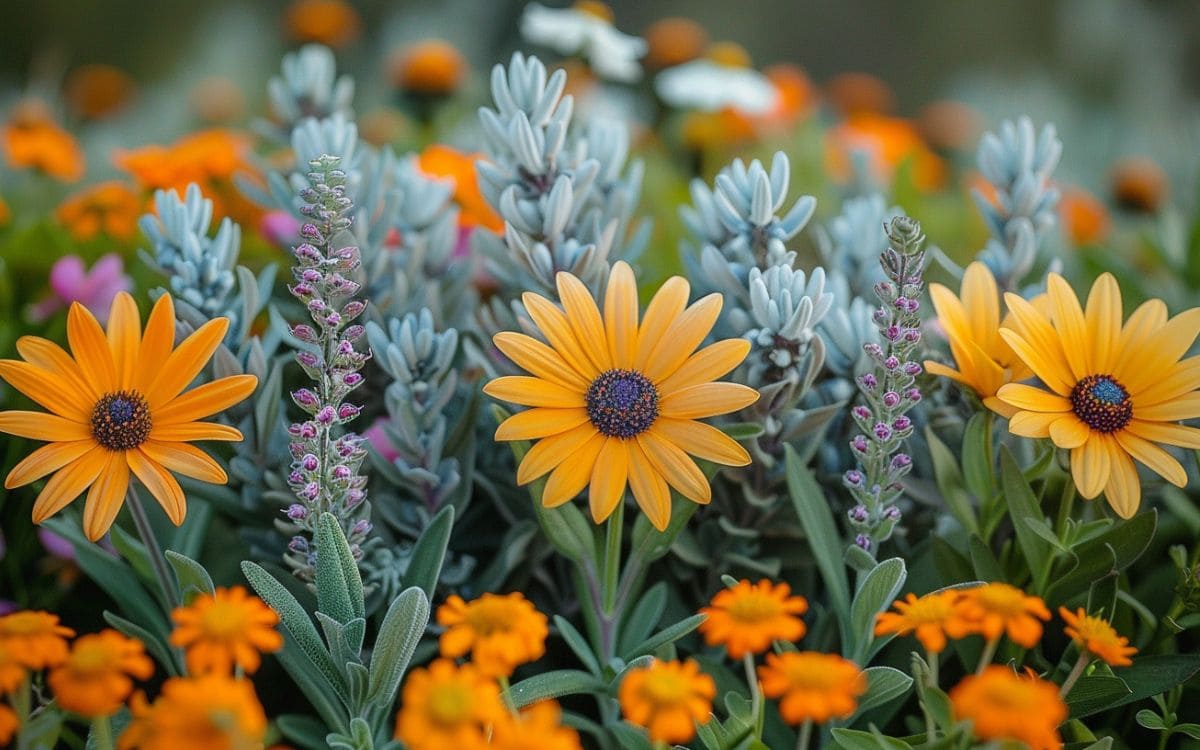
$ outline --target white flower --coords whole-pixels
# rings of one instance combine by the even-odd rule
[[[642,70],[637,60],[645,54],[647,47],[643,39],[620,32],[608,21],[591,12],[578,8],[552,9],[533,2],[526,7],[522,16],[520,28],[522,36],[528,41],[551,48],[563,55],[580,55],[585,58],[594,72],[602,78],[624,82],[635,82],[641,78]]]
[[[778,98],[777,89],[766,76],[753,68],[724,65],[708,59],[699,59],[663,71],[655,78],[655,90],[664,102],[675,108],[714,111],[730,107],[749,115],[765,114],[775,106]]]

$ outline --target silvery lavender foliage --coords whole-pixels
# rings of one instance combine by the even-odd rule
[[[875,290],[880,303],[873,315],[883,343],[867,343],[864,348],[875,367],[857,378],[864,402],[852,408],[851,415],[861,432],[851,439],[850,446],[859,466],[844,473],[842,481],[857,503],[848,513],[857,548],[872,556],[879,545],[890,537],[901,515],[896,503],[902,493],[900,480],[911,471],[912,458],[903,451],[905,441],[913,433],[913,422],[907,414],[923,397],[914,380],[923,370],[915,358],[921,337],[919,309],[924,290],[925,251],[922,247],[925,238],[917,220],[902,216],[892,219],[887,226],[888,247],[879,258],[887,280],[876,283]]]
[[[352,322],[363,313],[367,303],[354,298],[361,286],[347,277],[358,269],[360,261],[358,247],[342,244],[352,225],[353,203],[346,193],[345,175],[339,168],[339,157],[323,156],[310,162],[309,185],[303,192],[307,222],[299,230],[304,242],[294,249],[296,283],[289,290],[308,310],[315,325],[299,324],[292,327],[292,336],[310,346],[297,352],[296,359],[315,387],[293,390],[292,399],[309,417],[287,428],[292,440],[290,448],[294,462],[287,481],[298,501],[284,510],[289,521],[280,525],[294,534],[285,560],[300,578],[311,581],[314,575],[316,521],[324,512],[331,512],[339,519],[356,559],[361,559],[371,528],[364,478],[359,470],[366,453],[361,436],[339,429],[359,415],[360,407],[344,400],[364,382],[360,371],[371,353],[355,351],[354,345],[365,333],[364,327]]]
[[[333,52],[329,48],[316,44],[308,44],[298,51],[284,56],[280,75],[272,77],[268,84],[268,94],[271,110],[277,120],[277,126],[267,126],[267,132],[285,143],[298,123],[306,118],[324,119],[336,115],[352,119],[351,101],[354,94],[354,82],[349,75],[338,76]]]
[[[992,235],[980,257],[993,272],[1002,290],[1016,290],[1035,264],[1042,239],[1055,225],[1059,192],[1050,182],[1061,155],[1062,145],[1052,124],[1046,124],[1036,135],[1031,119],[1022,116],[1016,122],[1004,121],[997,133],[984,133],[977,154],[978,167],[995,191],[995,203],[977,189],[973,191],[973,197]]]
[[[831,276],[838,275],[844,278],[849,296],[843,298],[847,301],[855,297],[870,298],[875,283],[884,279],[877,260],[887,247],[887,237],[879,230],[893,218],[905,214],[899,206],[889,206],[881,193],[873,192],[862,196],[849,198],[843,202],[840,213],[817,233],[819,253]]]
[[[548,78],[546,68],[535,56],[527,58],[518,51],[507,66],[494,67],[490,86],[496,109],[479,109],[488,160],[476,162],[481,192],[506,222],[503,240],[482,233],[476,234],[489,271],[513,299],[523,289],[537,288],[552,293],[558,271],[570,271],[595,290],[607,276],[610,261],[619,258],[630,258],[649,235],[645,225],[626,243],[626,231],[640,188],[641,170],[638,165],[621,177],[628,152],[628,135],[622,124],[594,122],[581,139],[569,140],[568,134],[573,108],[573,97],[562,95],[567,76],[560,69]]]

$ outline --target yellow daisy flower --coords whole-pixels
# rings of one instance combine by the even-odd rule
[[[654,526],[663,531],[670,521],[670,487],[701,505],[712,500],[709,482],[689,454],[725,465],[747,465],[751,456],[722,431],[695,420],[740,410],[758,400],[758,392],[744,385],[712,381],[734,369],[748,354],[750,343],[740,339],[723,340],[692,353],[710,332],[723,304],[720,294],[712,294],[687,307],[689,284],[681,277],[670,278],[652,299],[639,325],[636,281],[629,265],[619,261],[612,269],[605,296],[603,318],[585,285],[570,273],[558,273],[557,285],[563,308],[532,292],[523,296],[525,308],[550,345],[523,334],[506,332],[495,335],[496,347],[533,376],[502,376],[485,385],[484,391],[495,398],[533,408],[511,416],[497,429],[496,440],[540,440],[526,455],[517,472],[517,483],[524,485],[550,473],[542,496],[545,507],[562,505],[587,488],[592,515],[598,524],[608,517],[623,498],[627,483],[636,501]]]
[[[182,524],[186,511],[184,493],[170,471],[202,481],[224,484],[227,474],[210,456],[188,443],[194,440],[242,440],[241,432],[229,426],[195,420],[217,413],[249,396],[258,381],[251,374],[225,377],[184,392],[217,348],[229,327],[227,318],[212,319],[175,348],[175,318],[172,298],[165,294],[156,302],[143,334],[135,301],[123,291],[113,300],[106,333],[89,310],[77,303],[71,306],[67,327],[70,354],[51,341],[29,335],[18,340],[17,349],[25,361],[0,360],[0,377],[52,413],[24,411],[0,411],[0,432],[48,442],[16,465],[5,479],[5,489],[20,487],[53,473],[33,505],[33,522],[41,523],[87,491],[82,528],[93,542],[106,534],[121,507],[133,475],[149,489],[175,525]]]
[[[1000,328],[1010,326],[1011,314],[1001,319],[999,288],[989,268],[983,262],[973,262],[966,268],[958,297],[944,285],[930,284],[930,294],[939,322],[945,333],[957,370],[932,360],[925,360],[924,367],[932,374],[947,377],[970,388],[980,397],[986,407],[1009,418],[1018,410],[996,398],[997,391],[1007,383],[1026,380],[1033,376],[1032,370],[1023,363],[1000,335]],[[1038,305],[1040,298],[1032,303]]]
[[[1193,308],[1168,320],[1165,303],[1152,299],[1139,307],[1122,327],[1121,293],[1112,274],[1102,274],[1093,285],[1084,312],[1073,290],[1061,276],[1051,273],[1048,279],[1050,314],[1042,313],[1015,294],[1005,295],[1014,323],[999,333],[1050,390],[1019,384],[1004,385],[997,398],[1018,410],[1008,422],[1011,433],[1034,438],[1050,438],[1057,447],[1071,450],[1071,472],[1080,495],[1091,500],[1103,490],[1111,507],[1123,518],[1130,518],[1140,506],[1141,490],[1134,458],[1179,487],[1187,484],[1187,474],[1178,461],[1155,443],[1200,449],[1200,429],[1183,426],[1175,422],[1200,416],[1200,356],[1181,360],[1200,332],[1200,308]]]

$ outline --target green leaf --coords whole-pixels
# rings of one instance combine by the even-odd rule
[[[658,624],[666,608],[668,593],[667,582],[660,581],[649,588],[630,611],[623,624],[618,640],[618,652],[624,652],[638,643],[648,638]]]
[[[1142,727],[1153,730],[1162,730],[1166,728],[1161,716],[1149,709],[1142,709],[1137,712],[1135,716],[1136,722]]]
[[[736,441],[743,441],[757,438],[765,433],[762,425],[758,423],[737,423],[735,424],[720,425],[720,430]]]
[[[1060,552],[1065,553],[1070,552],[1044,518],[1032,517],[1025,517],[1025,522],[1030,528],[1035,533]]]
[[[175,653],[167,643],[140,626],[109,611],[104,611],[103,616],[104,620],[112,627],[128,637],[136,639],[142,642],[149,653],[173,676],[179,676],[182,672],[182,664]]]
[[[652,750],[653,747],[644,729],[625,721],[606,723],[606,727],[616,738],[622,750]]]
[[[876,615],[889,607],[899,593],[907,577],[907,571],[903,560],[897,557],[880,562],[866,575],[852,603],[850,622],[852,637],[849,643],[849,658],[862,665],[868,661],[870,647],[874,640],[874,631]]]
[[[182,597],[185,602],[189,600],[194,593],[213,594],[214,590],[214,585],[206,569],[198,562],[186,556],[171,550],[166,550],[164,554],[168,562],[174,570]]]
[[[848,750],[911,750],[908,744],[900,740],[880,734],[877,730],[872,732],[839,728],[834,728],[831,734],[838,747]]]
[[[115,740],[120,737],[131,722],[132,718],[130,711],[127,707],[122,707],[119,711],[108,718],[109,723],[110,737]],[[88,736],[85,746],[85,750],[109,750],[109,747],[103,747],[99,744],[94,731],[89,730]]]
[[[1174,726],[1172,731],[1184,734],[1193,739],[1200,740],[1200,724],[1194,723],[1182,723]]]
[[[785,454],[787,481],[790,496],[814,556],[818,569],[827,588],[835,611],[842,625],[843,633],[847,632],[850,604],[850,597],[842,560],[841,537],[835,525],[832,513],[823,491],[808,468],[802,465],[793,448],[785,443]]]
[[[63,711],[45,710],[36,713],[22,726],[18,739],[18,748],[34,750],[51,750],[60,746],[59,742],[64,716]]]
[[[1071,549],[1077,563],[1073,568],[1055,580],[1048,590],[1045,598],[1052,607],[1061,604],[1087,588],[1094,581],[1105,576],[1125,569],[1143,555],[1153,538],[1157,525],[1157,509],[1152,509],[1126,521],[1117,523],[1102,533]]]
[[[1071,718],[1082,718],[1093,713],[1110,708],[1124,701],[1132,692],[1127,684],[1121,679],[1112,675],[1099,673],[1083,677],[1073,686],[1066,699]]]
[[[640,656],[654,653],[657,649],[676,641],[695,630],[707,617],[702,614],[696,614],[682,620],[660,631],[622,654],[622,658],[628,662]]]
[[[403,592],[392,601],[381,625],[370,660],[370,674],[367,698],[371,702],[388,708],[393,702],[400,683],[429,620],[430,604],[423,590],[412,586]]]
[[[520,709],[546,699],[555,699],[570,695],[583,694],[603,694],[607,688],[606,684],[595,676],[580,670],[568,670],[564,669],[541,673],[530,677],[511,686],[510,695],[515,706]]]
[[[329,734],[329,728],[318,720],[310,716],[302,714],[285,714],[276,718],[276,723],[284,737],[293,743],[307,750],[327,750],[328,746],[325,740],[326,735]]]
[[[1007,446],[1001,446],[1001,464],[1002,486],[1019,545],[1035,581],[1035,592],[1040,593],[1045,590],[1045,578],[1049,573],[1050,548],[1047,542],[1038,535],[1028,523],[1026,519],[1042,519],[1043,515],[1038,501]]]
[[[1191,680],[1200,670],[1200,653],[1193,652],[1169,655],[1152,655],[1134,658],[1131,667],[1115,668],[1113,672],[1129,686],[1132,693],[1110,707],[1124,705],[1152,697]]]
[[[403,578],[403,587],[420,587],[428,600],[432,600],[444,560],[455,517],[454,506],[447,505],[433,517],[414,545],[408,567]]]
[[[652,525],[644,514],[639,514],[635,521],[631,539],[631,548],[630,559],[643,566],[660,558],[673,549],[676,541],[685,530],[688,522],[699,507],[696,503],[672,493],[672,511],[667,529],[660,532]]]
[[[553,620],[564,640],[572,651],[580,660],[589,671],[598,676],[602,673],[600,665],[583,635],[568,621],[559,615],[554,615]]]
[[[977,578],[987,582],[1005,582],[1005,576],[1000,564],[995,557],[991,550],[978,535],[972,534],[968,540],[968,546],[973,567]]]
[[[344,624],[355,618],[365,617],[364,593],[360,575],[345,535],[337,518],[331,513],[326,512],[318,519],[316,535],[317,554],[315,580],[318,602],[318,609],[340,623]]]
[[[995,494],[994,453],[990,448],[994,417],[990,411],[985,410],[976,413],[968,422],[964,430],[962,449],[962,470],[966,488],[982,503]]]
[[[199,556],[208,531],[213,510],[212,504],[196,495],[188,494],[188,512],[183,524],[174,531],[169,548],[181,554],[194,559]]]
[[[868,680],[868,688],[866,693],[860,700],[856,713],[857,717],[869,710],[886,704],[908,693],[914,683],[912,677],[895,668],[883,666],[874,666],[863,670]]]
[[[966,529],[972,533],[979,533],[979,524],[957,460],[948,447],[936,436],[931,427],[926,427],[925,435],[934,469],[936,483],[940,494],[952,516]]]

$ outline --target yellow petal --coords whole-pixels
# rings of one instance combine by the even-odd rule
[[[127,292],[121,291],[114,297],[110,309],[107,328],[107,337],[115,368],[118,387],[125,391],[132,387],[137,364],[141,337],[140,314],[132,296]]]
[[[572,274],[560,271],[556,276],[556,285],[571,329],[576,340],[580,342],[586,356],[599,371],[606,371],[614,367],[607,341],[607,334],[596,303],[586,286]]]
[[[31,336],[23,336],[17,340],[16,347],[21,356],[29,363],[58,375],[79,394],[78,399],[80,403],[94,404],[102,394],[96,392],[84,377],[78,365],[65,350],[53,342],[39,337]]]
[[[1193,308],[1177,315],[1140,341],[1134,342],[1121,355],[1121,360],[1113,372],[1116,378],[1136,400],[1140,393],[1161,380],[1191,347],[1200,333],[1200,308]]]
[[[1082,446],[1071,450],[1071,472],[1080,494],[1086,499],[1093,499],[1107,485],[1110,469],[1110,455],[1104,435],[1095,434]]]
[[[715,293],[706,296],[690,306],[673,321],[661,338],[649,356],[644,373],[652,382],[658,382],[677,371],[708,335],[716,321],[722,307],[722,295]]]
[[[1147,421],[1134,418],[1124,429],[1138,436],[1156,443],[1162,443],[1195,450],[1200,448],[1200,429],[1169,423]]]
[[[226,472],[214,459],[203,451],[187,443],[169,443],[152,440],[146,440],[138,449],[148,458],[170,470],[185,476],[210,483],[223,484],[227,481]]]
[[[558,408],[582,408],[586,405],[583,392],[570,389],[549,381],[529,376],[503,376],[488,382],[483,388],[484,393],[496,399],[525,406],[534,406]]]
[[[1178,461],[1164,450],[1153,443],[1127,431],[1123,430],[1112,434],[1116,441],[1131,457],[1139,461],[1171,483],[1179,487],[1185,487],[1188,480],[1186,471]]]
[[[670,492],[666,481],[653,467],[649,459],[636,441],[627,441],[626,447],[629,453],[629,481],[635,500],[653,526],[660,531],[665,530],[669,524],[671,511]]]
[[[1076,381],[1061,355],[1061,351],[1038,349],[1012,329],[1001,329],[1000,334],[1003,339],[1026,366],[1052,390],[1061,395],[1066,396],[1070,394]]]
[[[560,354],[545,344],[529,336],[514,332],[502,332],[494,336],[493,340],[498,349],[517,365],[535,376],[551,381],[572,390],[585,391],[590,383],[564,360]]]
[[[637,436],[637,442],[654,467],[672,487],[686,497],[700,504],[708,504],[711,500],[711,488],[706,477],[692,459],[680,448],[651,429]]]
[[[1168,311],[1165,303],[1158,299],[1150,299],[1138,307],[1130,316],[1122,328],[1120,336],[1115,350],[1118,356],[1124,356],[1132,345],[1145,339],[1153,332],[1162,327],[1168,319]]]
[[[582,378],[590,382],[600,373],[600,369],[591,361],[585,349],[592,345],[606,348],[606,341],[580,342],[576,337],[564,312],[547,299],[531,292],[526,292],[521,296],[526,310],[537,327],[546,338],[549,343]]]
[[[7,381],[10,385],[43,407],[69,420],[81,423],[89,422],[95,403],[83,401],[83,394],[68,384],[64,379],[57,375],[25,362],[14,360],[0,360],[0,377]]]
[[[20,437],[44,441],[74,441],[87,440],[92,437],[90,426],[52,414],[27,411],[0,411],[0,432],[6,433]]]
[[[690,291],[690,287],[687,281],[681,277],[676,276],[667,280],[653,297],[647,308],[638,332],[633,369],[640,371],[644,371],[649,362],[650,355],[669,326],[684,311]]]
[[[660,416],[682,419],[692,419],[708,417],[736,411],[755,403],[759,396],[757,391],[741,384],[722,382],[700,384],[664,395],[660,402]]]
[[[1091,434],[1090,428],[1073,414],[1068,414],[1059,418],[1050,424],[1049,435],[1056,446],[1065,449],[1073,449],[1082,446],[1089,438]]]
[[[154,425],[149,435],[150,439],[165,442],[182,442],[204,440],[229,441],[240,441],[244,439],[243,434],[238,429],[217,423],[197,421],[162,425]]]
[[[182,392],[197,376],[219,346],[228,329],[229,321],[225,318],[216,318],[207,322],[184,340],[168,357],[155,381],[149,385],[145,395],[151,409],[156,409],[168,403]]]
[[[1053,323],[1062,343],[1062,348],[1076,381],[1093,372],[1090,361],[1090,345],[1083,313],[1076,295],[1064,278],[1057,273],[1050,273],[1047,279],[1048,292],[1050,297]]]
[[[222,378],[201,385],[180,395],[152,412],[152,419],[155,426],[175,425],[201,419],[223,410],[243,400],[253,392],[257,385],[257,378],[252,375],[236,375]]]
[[[660,417],[653,425],[651,429],[676,445],[684,451],[702,459],[725,465],[736,466],[748,465],[751,461],[749,453],[739,444],[719,429],[701,422]]]
[[[1134,401],[1135,411],[1140,407],[1159,404],[1179,397],[1200,388],[1200,356],[1194,356],[1182,360],[1173,366],[1158,380],[1139,393]]]
[[[1148,406],[1141,406],[1135,402],[1134,407],[1134,417],[1142,420],[1170,422],[1200,417],[1200,392],[1195,391],[1177,396],[1171,400]]]
[[[595,427],[589,422],[566,432],[545,438],[533,445],[522,461],[517,471],[517,484],[524,485],[535,480],[555,468],[597,433]]]
[[[972,339],[981,346],[994,339],[1000,324],[999,291],[995,279],[985,263],[977,261],[970,264],[965,270],[962,282],[962,304],[966,311],[971,325]]]
[[[1021,384],[1008,384],[1000,388],[996,395],[1003,401],[1021,410],[1044,412],[1067,412],[1072,410],[1071,402],[1065,397],[1045,391],[1039,388]]]
[[[684,388],[718,379],[735,369],[745,358],[751,347],[750,342],[744,339],[725,339],[703,348],[693,354],[673,373],[657,384],[660,393],[670,393]]]
[[[1062,418],[1062,413],[1020,411],[1010,417],[1009,422],[1009,431],[1013,434],[1020,436],[1032,438],[1049,438],[1049,425]]]
[[[35,501],[32,511],[33,523],[40,523],[56,513],[76,498],[94,482],[107,462],[109,451],[96,445],[51,477]]]
[[[628,478],[628,451],[625,440],[619,438],[607,437],[594,464],[589,487],[589,505],[594,522],[598,524],[604,522],[623,499]]]
[[[599,453],[606,441],[606,437],[597,432],[552,471],[543,490],[542,501],[543,505],[549,508],[556,507],[576,497],[589,483],[595,467]]]
[[[930,285],[930,295],[939,321],[948,339],[951,343],[970,340],[972,336],[972,327],[965,309],[959,298],[948,288],[940,284],[935,283]]]
[[[527,440],[543,438],[570,430],[588,421],[587,409],[579,408],[571,409],[533,408],[513,415],[504,421],[497,429],[494,439],[498,441]]]
[[[94,542],[100,539],[107,533],[123,503],[124,497],[129,485],[129,469],[124,456],[124,452],[108,452],[108,456],[97,478],[88,491],[83,514],[83,529],[88,539]]]
[[[937,376],[950,378],[952,380],[975,390],[973,384],[967,379],[963,373],[939,362],[931,360],[925,360],[922,365],[928,373]]]
[[[102,395],[117,390],[117,375],[111,351],[102,328],[91,312],[76,301],[71,306],[68,313],[67,328],[68,340],[72,354],[84,378],[90,385],[94,392]]]
[[[173,301],[169,294],[162,294],[152,309],[138,350],[137,367],[134,376],[134,388],[141,393],[146,393],[154,383],[171,353],[174,346],[176,325]]]
[[[152,494],[174,525],[181,526],[186,514],[186,503],[184,494],[178,482],[171,473],[162,466],[151,459],[138,448],[125,453],[125,457],[129,468]]]
[[[1128,455],[1122,451],[1117,451],[1112,454],[1112,463],[1109,480],[1105,490],[1105,494],[1109,504],[1120,517],[1126,519],[1131,518],[1136,512],[1140,504],[1141,487],[1136,468]]]
[[[633,365],[637,343],[639,313],[636,281],[629,265],[623,261],[619,261],[613,265],[607,284],[604,311],[604,319],[606,335],[611,357],[618,369],[630,369]]]
[[[1123,311],[1120,290],[1116,280],[1111,273],[1102,273],[1094,283],[1088,297],[1085,315],[1086,319],[1088,340],[1092,347],[1092,363],[1095,373],[1111,373],[1115,362],[1115,347],[1119,338]]]
[[[70,442],[58,442],[40,447],[22,460],[10,471],[4,483],[5,489],[11,489],[28,484],[57,470],[81,457],[97,445],[94,440],[88,439]]]

